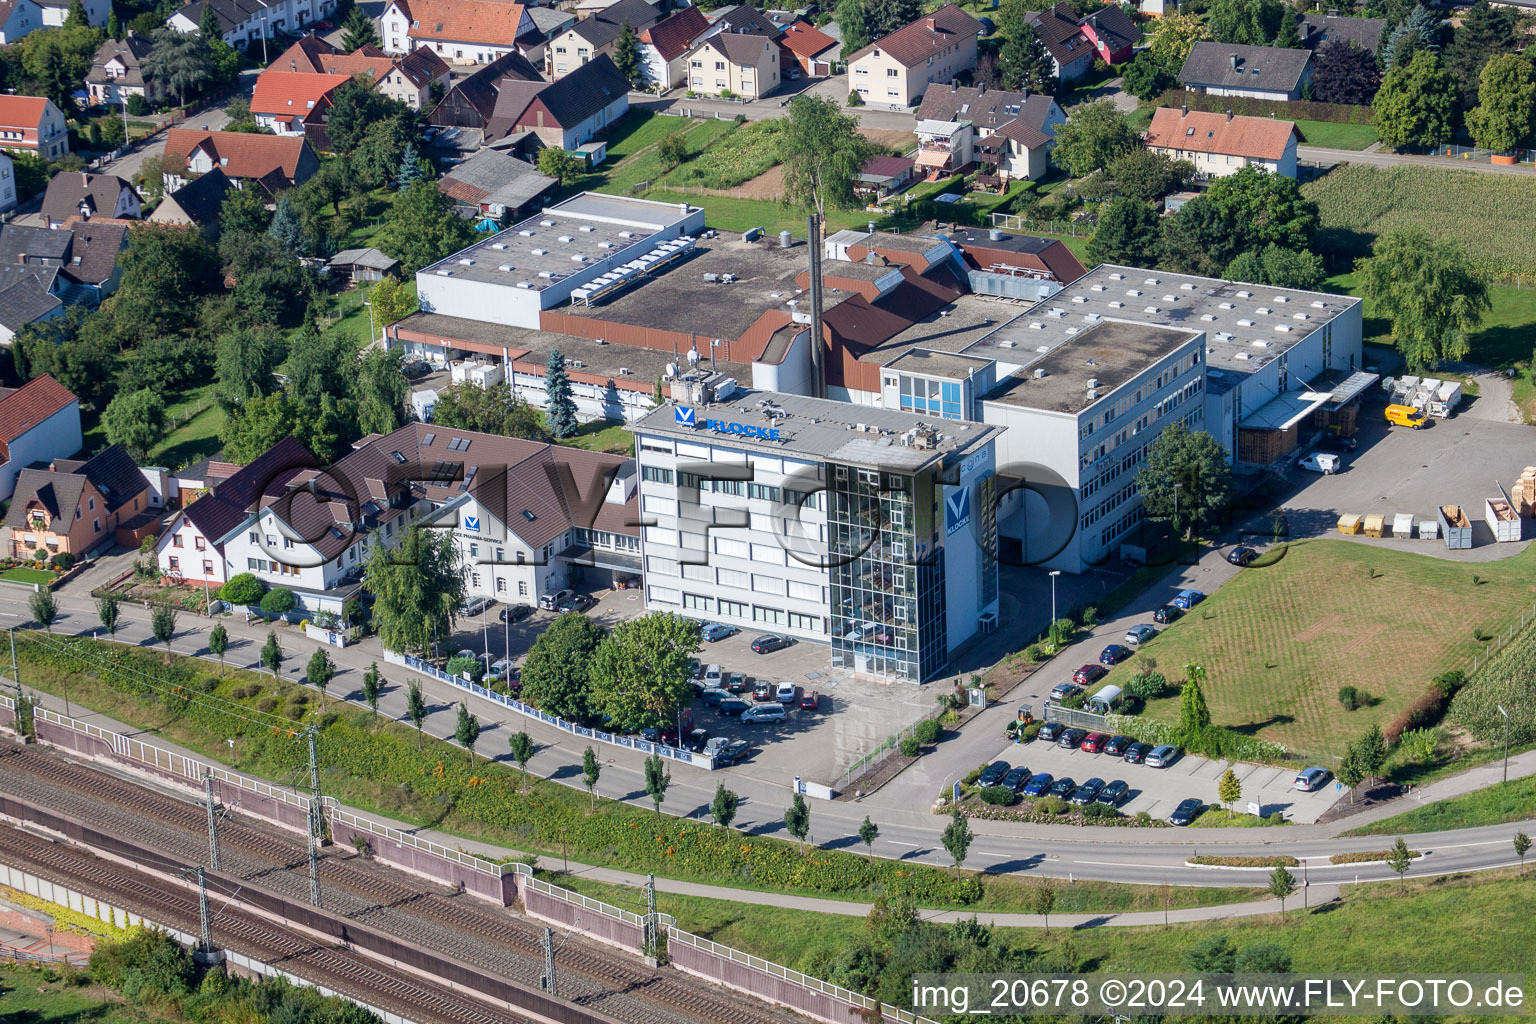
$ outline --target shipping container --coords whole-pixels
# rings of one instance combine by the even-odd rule
[[[1455,550],[1472,548],[1472,530],[1470,522],[1459,505],[1442,505],[1439,509],[1437,518],[1441,534],[1448,549]]]

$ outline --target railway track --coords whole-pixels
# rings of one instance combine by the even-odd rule
[[[216,945],[256,959],[360,1001],[426,1024],[520,1024],[527,1016],[497,1009],[479,1000],[396,970],[350,950],[327,945],[273,924],[210,895],[214,918],[212,933]],[[164,925],[193,935],[199,931],[199,914],[196,894],[64,843],[54,842],[9,826],[0,826],[0,856],[9,864],[78,891],[92,893]]]
[[[321,855],[320,874],[324,910],[537,989],[543,972],[543,924],[487,905],[466,894],[428,883],[354,856],[343,856],[334,848]],[[20,798],[75,817],[109,833],[194,863],[207,856],[205,811],[199,804],[126,780],[37,747],[0,746],[0,787]],[[561,994],[568,1001],[635,1024],[784,1024],[806,1020],[791,1011],[754,1001],[678,972],[658,971],[575,935],[562,945],[556,961]],[[301,902],[309,898],[307,858],[303,837],[247,819],[226,814],[219,826],[222,872]]]

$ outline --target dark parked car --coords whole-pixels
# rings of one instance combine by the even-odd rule
[[[737,717],[753,706],[750,702],[738,697],[729,697],[719,703],[717,710],[722,717]]]
[[[1259,557],[1259,552],[1254,548],[1247,546],[1237,546],[1227,556],[1227,562],[1240,567],[1245,567]]]
[[[1048,791],[1048,795],[1068,800],[1076,788],[1075,781],[1070,777],[1062,777],[1053,782]]]
[[[1003,778],[1000,785],[1010,789],[1016,793],[1020,791],[1031,778],[1031,774],[1026,767],[1018,767],[1010,770]]]
[[[1040,740],[1047,742],[1055,742],[1066,728],[1061,722],[1046,722],[1042,723],[1037,735]]]
[[[1079,746],[1087,734],[1086,730],[1075,728],[1069,728],[1062,733],[1057,741],[1059,747],[1067,749],[1073,749]]]
[[[724,702],[731,695],[725,690],[720,688],[711,687],[707,688],[703,688],[700,695],[702,700],[705,705],[718,705]]]
[[[768,681],[759,680],[753,688],[752,693],[752,700],[758,702],[765,702],[775,700],[775,689],[774,684]]]
[[[1051,699],[1059,702],[1073,695],[1082,691],[1082,687],[1075,683],[1065,682],[1056,685],[1050,692]]]
[[[1011,769],[1011,765],[1007,761],[999,760],[990,764],[981,774],[978,779],[978,784],[983,787],[998,785]]]
[[[1122,758],[1124,762],[1132,764],[1139,764],[1144,762],[1146,756],[1152,749],[1152,745],[1148,743],[1136,742],[1126,748]]]
[[[687,734],[684,747],[691,752],[702,753],[705,749],[710,737],[706,729],[694,729]]]
[[[1184,610],[1176,605],[1170,604],[1157,609],[1153,615],[1155,623],[1166,624],[1173,622],[1182,616]]]
[[[1129,797],[1129,785],[1122,780],[1114,780],[1103,787],[1097,795],[1095,802],[1106,806],[1117,807]]]
[[[1131,648],[1118,644],[1112,644],[1105,647],[1101,653],[1099,662],[1104,666],[1112,666],[1131,657],[1134,653]]]
[[[597,601],[588,595],[576,594],[557,602],[555,609],[558,613],[571,612],[584,612],[596,605]]]
[[[746,740],[739,739],[726,741],[722,738],[716,738],[709,749],[713,756],[717,766],[724,766],[737,763],[748,753],[750,745]]]
[[[533,608],[526,604],[518,604],[502,609],[499,613],[499,619],[504,623],[515,623],[533,614]]]
[[[1079,786],[1073,794],[1070,802],[1079,806],[1084,806],[1095,801],[1105,784],[1103,779],[1095,777],[1088,780]]]
[[[1023,792],[1027,796],[1041,796],[1052,786],[1053,776],[1048,773],[1040,773],[1032,777],[1025,786]]]
[[[755,638],[750,645],[753,653],[764,654],[790,647],[793,641],[789,638],[779,635],[767,634]]]
[[[1081,686],[1087,686],[1106,675],[1108,670],[1102,665],[1091,664],[1082,666],[1074,673],[1073,681]]]
[[[1348,454],[1355,452],[1359,446],[1358,439],[1351,437],[1342,437],[1334,435],[1324,437],[1315,446],[1326,451]]]
[[[1108,755],[1116,757],[1123,756],[1126,750],[1134,741],[1130,736],[1118,735],[1110,738],[1105,744],[1102,752]]]
[[[1192,798],[1181,801],[1169,817],[1170,824],[1177,826],[1189,826],[1201,813],[1205,806],[1200,799]]]

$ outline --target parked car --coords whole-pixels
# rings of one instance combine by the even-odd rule
[[[1144,763],[1149,767],[1158,768],[1165,768],[1170,766],[1178,760],[1181,755],[1180,749],[1173,745],[1159,745],[1146,754]]]
[[[554,611],[560,603],[574,596],[574,592],[568,589],[563,589],[551,594],[546,594],[539,599],[539,607],[546,610]]]
[[[1095,803],[1111,807],[1117,807],[1127,799],[1130,791],[1127,783],[1122,780],[1114,780],[1103,787],[1096,796]]]
[[[490,670],[491,675],[499,679],[509,679],[515,672],[514,666],[511,660],[506,658],[502,658],[491,663]]]
[[[1052,700],[1059,702],[1077,693],[1081,692],[1082,687],[1075,683],[1067,682],[1056,685],[1050,692],[1050,696]]]
[[[1170,604],[1157,609],[1153,614],[1154,622],[1161,624],[1167,624],[1173,622],[1182,616],[1184,610],[1176,605]]]
[[[997,760],[988,765],[978,777],[977,784],[983,787],[988,787],[1000,784],[1003,778],[1008,774],[1012,767],[1007,761]]]
[[[775,698],[780,704],[788,705],[796,703],[799,689],[795,683],[787,681],[782,681],[777,684],[775,692]]]
[[[481,653],[470,649],[461,649],[455,652],[454,658],[464,658],[479,659],[482,657]]]
[[[1131,657],[1134,653],[1130,648],[1119,644],[1111,644],[1104,648],[1100,656],[1100,664],[1104,666],[1112,666]]]
[[[733,672],[726,677],[724,689],[733,694],[738,694],[743,692],[748,689],[749,683],[749,679],[745,673]]]
[[[1101,665],[1090,664],[1081,666],[1073,675],[1073,681],[1081,686],[1086,686],[1107,675],[1107,669]]]
[[[1320,767],[1308,767],[1298,774],[1293,784],[1295,789],[1304,792],[1314,792],[1324,786],[1331,779],[1331,771]]]
[[[1110,737],[1106,734],[1095,732],[1090,732],[1083,739],[1079,748],[1086,753],[1099,753],[1103,751],[1104,746],[1108,741]]]
[[[1127,644],[1133,645],[1139,645],[1152,639],[1158,634],[1155,626],[1148,624],[1139,624],[1130,628],[1125,635],[1124,639]]]
[[[1202,800],[1195,798],[1189,798],[1180,802],[1168,818],[1170,824],[1181,827],[1190,825],[1202,812],[1205,806]]]
[[[468,617],[478,615],[495,603],[492,598],[481,596],[468,598],[459,605],[458,612],[460,616]]]
[[[1087,735],[1086,730],[1075,728],[1068,728],[1062,732],[1057,741],[1057,746],[1066,749],[1074,749],[1080,745],[1083,739]]]
[[[402,364],[401,369],[403,374],[409,379],[413,380],[431,373],[432,368],[426,361],[420,360],[411,360]]]
[[[752,700],[759,703],[774,700],[774,684],[765,680],[759,680],[752,689]]]
[[[1078,806],[1084,806],[1095,801],[1105,784],[1102,779],[1096,777],[1088,779],[1076,789],[1071,798],[1071,803]]]
[[[723,671],[720,665],[711,663],[705,666],[701,678],[702,682],[706,688],[721,688],[723,681]]]
[[[1053,776],[1049,773],[1040,773],[1033,776],[1024,787],[1023,793],[1027,796],[1039,796],[1044,795],[1053,783]]]
[[[693,729],[686,735],[684,747],[691,752],[703,753],[710,738],[706,729]]]
[[[799,706],[802,711],[813,711],[817,710],[819,702],[819,694],[815,691],[806,691],[800,696]]]
[[[705,705],[718,705],[722,703],[730,697],[729,692],[723,688],[713,687],[707,687],[702,692],[700,696]]]
[[[533,614],[534,609],[526,604],[517,604],[501,609],[498,614],[499,620],[504,623],[515,623]]]
[[[1314,452],[1301,459],[1297,464],[1299,469],[1324,475],[1331,475],[1339,470],[1342,465],[1342,460],[1338,455],[1318,452]]]
[[[791,646],[793,641],[788,637],[772,634],[765,634],[754,639],[750,645],[753,652],[759,654],[770,653]]]
[[[783,704],[773,703],[771,704],[761,704],[750,708],[742,714],[741,719],[744,724],[752,724],[782,722],[787,718],[787,711]]]
[[[1064,800],[1069,799],[1076,788],[1075,781],[1070,777],[1063,777],[1054,781],[1048,790],[1046,795],[1057,797]]]
[[[999,784],[1017,793],[1026,785],[1032,775],[1027,768],[1021,766],[1010,770],[1002,779]]]
[[[598,602],[587,594],[575,594],[557,603],[555,610],[560,613],[569,612],[584,612],[595,606]]]
[[[690,678],[697,680],[701,678],[706,667],[697,659],[690,659],[688,663],[688,670]]]
[[[1205,594],[1199,590],[1188,589],[1180,591],[1174,598],[1172,603],[1184,611],[1188,611],[1205,599]]]
[[[1257,549],[1247,546],[1238,546],[1226,555],[1228,563],[1241,567],[1247,566],[1259,557]]]
[[[717,708],[717,713],[723,717],[738,717],[755,705],[739,697],[728,697],[720,702]]]
[[[702,639],[707,642],[717,642],[739,633],[739,629],[733,625],[711,622],[702,626],[701,635]]]
[[[1355,452],[1359,446],[1358,440],[1353,437],[1345,437],[1334,435],[1328,435],[1318,442],[1318,447],[1327,451],[1347,454]]]
[[[1105,743],[1103,751],[1106,755],[1117,757],[1123,756],[1126,750],[1134,741],[1131,737],[1122,735],[1113,736]]]
[[[1144,742],[1133,742],[1126,749],[1121,759],[1126,763],[1135,764],[1144,763],[1146,756],[1152,751],[1152,745]]]
[[[749,748],[748,741],[740,739],[729,739],[725,737],[713,737],[707,743],[704,752],[711,755],[718,767],[735,763],[743,757]]]
[[[1046,722],[1041,725],[1036,736],[1041,740],[1049,743],[1056,741],[1065,729],[1065,726],[1059,722]]]

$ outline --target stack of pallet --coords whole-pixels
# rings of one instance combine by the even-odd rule
[[[1511,490],[1511,501],[1517,514],[1522,517],[1536,516],[1536,465],[1524,469],[1519,478]]]

